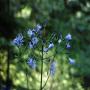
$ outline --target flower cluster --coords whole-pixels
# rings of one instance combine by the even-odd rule
[[[40,37],[40,35],[41,35],[43,30],[43,26],[39,24],[38,23],[34,29],[28,29],[27,31],[27,35],[29,39],[27,40],[29,40],[28,45],[29,48],[32,49],[36,47],[37,44],[38,46],[38,43],[40,44],[43,45],[43,49],[42,52],[46,52],[45,53],[52,49],[52,47],[53,49],[55,45],[54,44],[52,41],[54,41],[54,39],[57,41],[58,45],[65,39],[66,43],[65,46],[66,44],[66,49],[68,49],[68,51],[71,47],[70,42],[72,39],[72,37],[70,33],[67,34],[64,39],[62,39],[62,35],[60,32],[59,37],[54,32],[51,36],[51,40],[50,38],[49,42],[47,42],[47,45],[46,42],[44,42],[44,38],[40,43],[38,42],[43,38]],[[12,42],[14,46],[15,45],[18,46],[18,47],[24,45],[25,40],[23,39],[25,39],[21,33],[17,35]],[[37,68],[36,67],[36,60],[34,58],[30,57],[27,62],[28,65],[33,69]],[[56,70],[56,62],[54,61],[52,61],[50,65],[50,75],[53,76]],[[75,60],[69,57],[69,63],[71,64],[75,64]],[[45,47],[45,44],[48,46]],[[41,43],[42,41],[43,43]]]
[[[37,68],[37,64],[36,60],[40,58],[41,59],[37,61],[39,62],[40,60],[40,71],[41,81],[40,90],[42,90],[45,86],[49,77],[49,75],[52,77],[55,75],[57,63],[55,59],[57,53],[58,54],[59,54],[58,50],[59,48],[57,47],[61,45],[65,46],[66,52],[70,52],[71,47],[71,43],[70,41],[72,40],[72,36],[69,32],[63,39],[62,33],[61,35],[61,31],[58,35],[58,33],[56,34],[55,32],[51,34],[49,34],[50,36],[48,37],[50,38],[44,36],[47,34],[43,31],[45,31],[44,27],[45,28],[47,21],[42,24],[37,24],[35,28],[31,29],[31,28],[26,31],[26,34],[24,32],[22,36],[22,33],[20,33],[13,39],[12,44],[18,47],[22,46],[24,47],[18,48],[19,49],[25,50],[26,51],[28,49],[33,52],[28,53],[28,56],[30,56],[26,61],[26,62],[28,66],[29,67],[33,70],[35,70]],[[48,77],[43,87],[42,80],[43,82],[43,77],[44,63],[47,64],[45,63],[49,63],[49,68],[48,72],[50,72],[46,74],[49,74],[47,75]],[[76,61],[75,63],[75,60],[70,57],[68,59],[69,64],[74,65],[75,65]],[[56,52],[54,52],[51,56],[51,52],[49,53],[50,50],[52,50],[52,49]],[[21,55],[21,57],[23,53],[21,51],[20,54],[18,55],[21,61],[21,59],[19,55]],[[40,53],[40,57],[36,57],[35,55],[39,56],[37,55]],[[38,50],[39,53],[37,53],[37,52],[33,50]],[[21,49],[23,48],[24,48],[25,45],[25,49]],[[61,49],[62,51],[64,50],[62,49]],[[47,38],[48,38],[48,40],[46,39]],[[25,34],[25,36],[23,35]],[[27,67],[26,69],[28,69]],[[56,49],[54,49],[53,48],[54,48]],[[29,55],[30,54],[32,55]]]
[[[31,30],[30,28],[27,32],[27,33],[31,40],[30,40],[29,44],[29,48],[34,48],[37,44],[39,40],[38,39],[36,35],[36,34],[41,32],[42,30],[42,26],[39,24],[37,24],[35,28],[36,29]]]
[[[18,46],[22,46],[24,41],[23,39],[23,35],[22,34],[18,34],[14,40],[13,39],[12,44]]]

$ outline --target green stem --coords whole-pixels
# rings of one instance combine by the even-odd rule
[[[41,81],[40,86],[40,90],[42,90],[42,80],[43,68],[43,43],[42,45],[42,54],[41,65]]]
[[[43,89],[46,85],[50,75],[49,74],[45,83],[42,88]]]

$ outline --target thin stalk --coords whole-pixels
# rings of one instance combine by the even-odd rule
[[[49,74],[45,83],[42,88],[43,89],[46,85],[50,75]]]
[[[41,78],[40,89],[40,90],[44,89],[42,87],[42,82],[43,76],[42,78],[43,72],[43,43],[42,46],[42,54],[41,65]]]

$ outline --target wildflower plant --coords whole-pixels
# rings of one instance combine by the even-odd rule
[[[25,32],[27,36],[27,37],[22,34],[21,33],[16,36],[12,41],[12,44],[20,49],[24,48],[23,50],[19,50],[23,53],[22,54],[28,49],[31,51],[32,51],[28,57],[28,59],[24,61],[26,66],[29,66],[30,68],[35,70],[38,66],[37,62],[40,62],[41,69],[40,70],[40,90],[43,90],[47,83],[49,77],[51,76],[52,77],[53,75],[53,78],[56,71],[57,64],[57,60],[56,62],[55,57],[57,53],[57,49],[55,50],[55,54],[51,56],[48,55],[48,52],[52,50],[54,48],[60,47],[61,43],[64,42],[65,42],[65,46],[67,50],[70,50],[71,47],[70,42],[72,39],[72,37],[70,33],[69,33],[65,36],[63,37],[61,33],[58,34],[56,33],[55,32],[50,35],[50,38],[46,38],[44,35],[45,31],[46,33],[45,27],[47,23],[46,22],[42,24],[37,24],[35,28],[31,29],[29,29]],[[43,68],[44,64],[49,65],[49,70],[46,72],[48,72],[48,76],[46,81],[44,85],[43,82]],[[34,55],[34,51],[37,50],[37,48],[40,54],[40,58],[38,58],[38,57]],[[69,57],[68,60],[70,64],[75,64],[75,60]],[[21,61],[20,57],[21,56],[18,57]],[[21,47],[23,48],[20,48]],[[37,60],[38,59],[40,60]],[[47,64],[48,63],[50,64]]]

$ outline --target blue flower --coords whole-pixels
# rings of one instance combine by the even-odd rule
[[[34,48],[35,46],[38,42],[38,38],[37,37],[33,37],[29,43],[29,48]]]
[[[33,48],[33,46],[34,48],[33,43],[29,42],[29,48]]]
[[[72,37],[70,33],[66,35],[65,39],[69,41],[70,39],[71,41]]]
[[[48,52],[48,48],[45,48],[44,46],[43,50],[44,52]]]
[[[37,24],[35,30],[37,31],[35,32],[40,32],[40,31],[42,28],[43,27],[39,24]]]
[[[72,48],[71,47],[71,46],[68,42],[66,45],[67,50],[68,49]]]
[[[20,35],[19,33],[13,41],[12,40],[13,45],[19,46],[23,45],[24,39],[23,41],[23,36],[20,32]]]
[[[54,47],[54,44],[52,43],[51,42],[48,46],[48,48],[45,48],[44,46],[43,50],[44,52],[48,52],[48,50]]]
[[[50,43],[48,47],[48,49],[50,49],[54,47],[54,44],[52,43]]]
[[[27,63],[28,63],[31,68],[34,69],[36,68],[36,62],[33,58],[29,58]]]
[[[38,43],[38,38],[37,37],[33,37],[31,40],[32,44],[35,45]]]
[[[75,60],[71,58],[69,58],[69,63],[71,64],[75,64]]]
[[[56,62],[54,60],[52,63],[51,61],[50,70],[50,74],[52,77],[55,73],[56,69]]]
[[[35,36],[35,34],[33,30],[29,29],[27,32],[28,36],[30,37]]]

